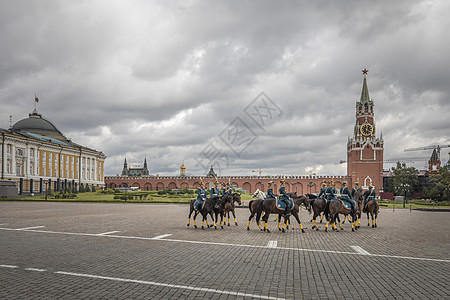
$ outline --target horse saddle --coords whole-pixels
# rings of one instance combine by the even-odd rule
[[[204,198],[203,200],[197,199],[194,204],[194,209],[195,209],[199,210],[204,208],[206,202]]]
[[[343,204],[346,209],[351,210],[351,204],[348,202],[341,199],[341,200]]]
[[[286,208],[286,203],[282,200],[280,198],[276,198],[276,207],[281,210],[285,210]],[[289,204],[289,209],[292,209],[293,205],[293,201],[290,199],[288,200]]]

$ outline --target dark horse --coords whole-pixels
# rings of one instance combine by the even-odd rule
[[[257,221],[261,216],[262,212],[264,212],[264,216],[262,218],[264,226],[264,231],[270,232],[267,224],[270,214],[274,213],[284,217],[284,222],[281,231],[285,233],[285,226],[288,224],[289,216],[285,215],[285,210],[277,208],[276,202],[277,200],[273,198],[266,198],[259,203],[257,211]],[[290,212],[296,219],[302,232],[304,232],[304,230],[298,215],[299,211],[299,206],[303,199],[300,199],[296,202],[294,198],[294,204]]]
[[[194,214],[193,218],[194,228],[197,228],[196,222],[196,218],[199,213],[202,215],[202,229],[204,229],[204,222],[206,221],[208,227],[210,226],[209,225],[207,221],[207,216],[210,215],[210,216],[213,221],[213,225],[217,230],[216,221],[218,221],[214,218],[215,210],[216,208],[217,210],[217,205],[221,205],[221,197],[217,196],[212,196],[214,197],[208,198],[206,199],[204,204],[202,208],[199,210],[195,210],[194,207],[195,199],[191,200],[190,205],[190,210],[188,218],[188,222],[187,226],[191,225],[190,224],[190,219],[193,212],[194,212]]]
[[[371,200],[367,203],[366,210],[367,218],[368,222],[368,226],[370,226],[369,213],[370,213],[372,221],[372,228],[378,227],[377,226],[377,218],[379,211],[379,206],[376,200],[374,199],[375,200]]]
[[[338,214],[348,215],[352,215],[352,224],[351,222],[352,231],[355,231],[356,212],[354,212],[350,209],[348,209],[344,206],[344,202],[339,198],[337,198],[329,201],[327,205],[328,207],[329,217],[330,217],[326,224],[325,231],[327,231],[329,223],[331,222],[332,226],[335,231],[339,231],[336,225],[336,220],[339,220]]]
[[[241,199],[241,195],[237,193],[232,193],[229,201],[226,201],[225,205],[224,206],[224,213],[223,217],[224,223],[225,225],[226,221],[225,219],[227,216],[228,222],[228,226],[230,226],[230,212],[233,214],[234,220],[236,226],[238,225],[235,213],[235,202],[236,202],[240,205],[242,204]],[[222,224],[222,219],[221,222]]]
[[[318,198],[318,197],[312,194],[307,194],[310,200],[310,205],[309,203],[308,209],[309,213],[314,212],[312,220],[313,220],[314,224],[312,228],[313,229],[319,230],[316,223],[316,218],[322,213],[324,213],[327,203],[326,199],[322,198]],[[328,217],[327,215],[327,219],[328,221]]]

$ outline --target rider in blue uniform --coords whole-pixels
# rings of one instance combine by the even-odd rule
[[[196,191],[197,195],[197,198],[194,207],[194,209],[199,210],[202,208],[203,204],[206,199],[206,191],[203,186],[204,185],[202,181],[201,183],[200,181],[199,186]]]
[[[366,213],[367,203],[372,200],[375,200],[376,194],[374,188],[374,187],[371,183],[369,186],[369,190],[367,190],[364,194],[364,205],[363,212]]]
[[[326,189],[325,193],[327,201],[328,202],[336,198],[335,194],[336,192],[336,188],[335,190],[334,185],[332,181],[330,181],[328,187]]]
[[[276,199],[276,197],[273,193],[272,185],[273,187],[273,181],[270,181],[268,184],[268,188],[266,196],[266,198],[272,198]]]
[[[319,193],[318,197],[321,198],[319,197],[325,198],[325,193],[327,186],[326,182],[323,182],[322,185],[322,187]]]
[[[218,185],[219,183],[216,179],[214,182],[214,187],[212,187],[210,191],[210,195],[211,197],[215,196],[219,196],[219,189]]]
[[[362,192],[362,190],[359,186],[359,182],[355,182],[355,187],[352,189],[351,194],[352,198],[354,198],[358,191],[361,192]]]
[[[227,195],[225,194],[231,195],[232,193],[232,188],[230,187],[230,183],[227,183],[226,186],[227,187],[223,189],[223,195]]]
[[[280,181],[280,185],[281,185],[279,190],[280,196],[280,200],[284,202],[286,207],[285,210],[285,215],[287,215],[288,216],[290,212],[290,198],[287,194],[285,190],[285,181],[284,179]]]
[[[355,213],[355,203],[352,197],[351,193],[349,189],[346,185],[347,185],[347,181],[343,180],[343,185],[340,190],[341,197],[340,197],[342,201],[348,202],[351,206],[352,213]]]

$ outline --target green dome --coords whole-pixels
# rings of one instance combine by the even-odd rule
[[[17,131],[24,132],[34,133],[42,135],[48,135],[64,138],[64,135],[49,121],[45,119],[39,114],[36,112],[32,112],[34,113],[29,114],[29,118],[23,119],[19,121],[12,126],[12,129]]]

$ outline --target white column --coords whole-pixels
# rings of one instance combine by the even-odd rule
[[[11,144],[11,174],[17,175],[16,172],[15,151],[15,145],[13,144]]]
[[[27,176],[32,174],[30,174],[30,145],[28,144],[26,144],[25,152],[26,158],[25,164],[24,169],[25,167],[25,171],[24,173],[25,177],[29,177]]]

